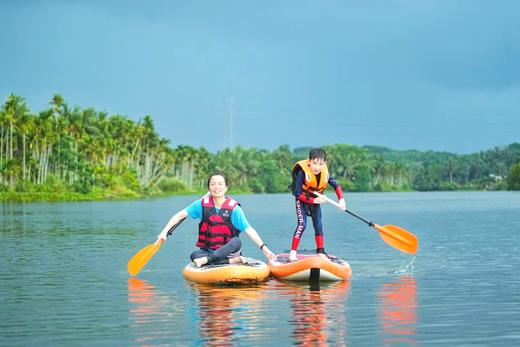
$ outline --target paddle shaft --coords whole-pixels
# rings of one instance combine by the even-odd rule
[[[159,249],[164,241],[165,240],[161,238],[157,238],[157,240],[152,244],[147,245],[134,255],[128,262],[127,266],[129,273],[133,276],[137,275]],[[185,217],[181,219],[169,229],[166,235],[166,239],[184,220],[188,217]],[[209,192],[203,196],[203,198],[209,195]]]
[[[148,245],[143,248],[132,257],[127,264],[128,272],[133,276],[137,275],[159,249],[164,241],[162,238],[158,238],[153,244]],[[174,225],[170,229],[167,234],[167,238],[186,218],[186,217],[180,220]]]
[[[336,202],[322,194],[316,192],[313,192],[316,196],[324,198],[328,202],[336,206],[351,215],[361,220],[378,231],[381,238],[389,245],[403,252],[414,254],[417,253],[418,241],[415,235],[400,227],[393,225],[387,225],[381,226],[365,219],[346,209],[344,209]]]
[[[182,218],[181,220],[171,227],[167,234],[167,237],[171,235],[174,230],[185,220],[186,220],[187,217]]]
[[[352,212],[347,209],[343,209],[337,202],[331,199],[324,195],[317,192],[313,192],[316,196],[325,198],[327,201],[328,202],[334,205],[342,210],[347,213],[359,219],[367,224],[372,227],[375,224],[371,221],[369,221],[358,215]]]
[[[171,227],[166,236],[170,236],[175,229],[188,217],[185,217],[181,219],[181,220]],[[210,193],[208,192],[201,198],[204,198],[210,195]],[[157,243],[159,240],[155,242]]]

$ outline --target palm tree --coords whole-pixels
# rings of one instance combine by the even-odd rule
[[[22,119],[23,119],[28,112],[27,106],[23,98],[14,94],[10,94],[2,108],[1,117],[2,132],[0,150],[1,153],[5,143],[5,153],[0,158],[0,167],[5,166],[5,169],[9,169],[7,173],[7,182],[2,173],[2,183],[8,183],[12,188],[16,183],[17,177],[16,173],[19,169],[20,165],[14,153],[19,151],[17,142],[17,131]],[[6,134],[8,138],[4,138]],[[15,149],[15,143],[17,148]]]
[[[28,175],[27,160],[26,161],[27,153],[27,136],[34,133],[35,127],[36,116],[28,113],[24,113],[24,114],[20,120],[19,131],[22,136],[22,180],[25,181],[29,179]]]

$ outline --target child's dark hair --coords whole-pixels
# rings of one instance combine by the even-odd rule
[[[215,171],[208,177],[207,184],[208,189],[209,187],[211,178],[214,176],[222,176],[224,179],[226,187],[227,185],[228,187],[228,183],[227,178],[224,173],[219,171]]]
[[[314,148],[310,150],[309,155],[309,160],[316,159],[321,159],[324,161],[328,160],[327,159],[327,156],[326,151],[321,148]]]

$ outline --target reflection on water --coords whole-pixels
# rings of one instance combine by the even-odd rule
[[[273,344],[281,343],[286,345],[289,338],[292,344],[302,346],[346,346],[349,338],[347,331],[347,308],[351,283],[347,281],[312,285],[272,280],[259,286],[247,287],[223,287],[195,284],[190,284],[190,288],[196,301],[192,316],[188,311],[175,307],[171,293],[162,293],[148,282],[134,278],[129,278],[128,285],[129,315],[135,338],[133,342],[137,345],[156,345],[164,342],[160,339],[169,334],[163,329],[184,330],[195,344],[210,346],[230,346],[241,344],[261,345],[265,343],[265,339],[272,339],[274,329],[279,331],[280,341],[270,340]],[[413,346],[417,345],[417,310],[416,279],[410,275],[403,275],[396,280],[382,284],[376,293],[380,331],[382,338],[381,345],[387,346],[402,345]],[[167,344],[172,340],[165,340]]]
[[[155,287],[146,281],[135,278],[128,278],[128,300],[130,305],[129,312],[132,322],[132,327],[138,330],[145,331],[145,329],[138,329],[153,324],[154,318],[161,312],[161,302],[157,298]],[[151,335],[143,334],[145,335],[139,335],[135,342],[141,345],[145,344],[151,340]]]
[[[177,312],[182,311],[175,302],[175,298],[169,293],[162,293],[155,288],[155,286],[146,281],[135,278],[128,278],[128,297],[130,326],[134,336],[134,343],[138,345],[145,346],[161,344],[161,338],[165,338],[165,334],[170,334],[171,330],[169,322],[176,321],[172,317]]]
[[[192,289],[198,294],[199,308],[198,306],[200,320],[199,324],[200,336],[205,346],[232,346],[234,341],[238,341],[241,335],[247,335],[247,339],[254,340],[256,334],[258,338],[257,341],[261,341],[262,337],[260,332],[254,333],[262,324],[270,319],[269,316],[262,307],[262,301],[265,297],[265,292],[259,287],[219,287],[208,285],[192,284]]]
[[[135,278],[128,278],[128,302],[134,304],[130,309],[131,316],[134,317],[134,323],[139,324],[146,323],[151,317],[151,315],[156,314],[160,311],[161,303],[155,298],[157,297],[155,287],[146,281]]]
[[[347,337],[346,328],[346,319],[345,308],[350,286],[350,282],[346,281],[323,284],[320,287],[319,283],[310,285],[299,284],[287,282],[281,282],[275,281],[272,286],[278,293],[289,300],[291,309],[289,322],[292,327],[292,331],[291,336],[294,340],[294,344],[304,346],[325,346],[329,344],[337,346],[345,346]]]
[[[349,282],[340,282],[319,286],[300,285],[273,280],[256,287],[220,287],[192,284],[192,288],[198,296],[199,330],[201,341],[204,345],[213,346],[230,346],[238,343],[265,344],[267,336],[272,336],[272,329],[278,325],[283,326],[288,322],[292,330],[285,335],[280,331],[281,343],[287,344],[287,337],[292,338],[294,344],[305,346],[328,345],[344,346],[346,339],[345,307],[350,286]],[[270,342],[276,344],[271,338]]]
[[[383,284],[379,291],[380,312],[379,316],[382,332],[384,345],[408,345],[413,346],[417,345],[416,337],[417,331],[417,306],[416,281],[414,277],[408,275],[400,277],[397,281]]]
[[[263,344],[267,336],[272,336],[272,329],[279,324],[283,326],[288,323],[289,331],[280,331],[282,342],[290,338],[293,344],[301,346],[346,346],[348,341],[347,326],[347,305],[350,292],[350,282],[346,281],[315,285],[293,283],[273,280],[261,285],[250,287],[223,287],[195,284],[189,284],[197,302],[192,318],[188,325],[195,324],[197,333],[192,330],[190,336],[198,344],[209,346],[232,346],[238,343]],[[402,345],[417,346],[417,299],[415,278],[409,275],[403,275],[395,281],[382,284],[377,293],[380,331],[382,338],[382,346]],[[180,310],[180,317],[171,316],[173,311],[171,294],[162,294],[152,285],[146,281],[130,277],[128,284],[129,315],[134,332],[136,345],[155,345],[161,343],[165,326],[175,329],[183,329],[181,322],[187,320],[186,311]]]

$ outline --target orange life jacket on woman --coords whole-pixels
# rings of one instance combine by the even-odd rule
[[[201,248],[214,250],[219,248],[228,242],[230,239],[239,235],[239,230],[234,227],[231,220],[231,214],[236,207],[240,205],[234,199],[227,197],[217,214],[213,199],[210,195],[202,199],[202,208],[203,210],[201,222],[199,224],[199,232],[198,239],[196,246]]]

